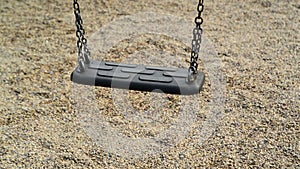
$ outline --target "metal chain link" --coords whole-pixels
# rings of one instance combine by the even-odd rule
[[[78,38],[77,42],[78,52],[78,61],[79,67],[78,71],[83,72],[85,71],[85,64],[89,64],[90,62],[90,52],[87,45],[87,40],[85,37],[85,31],[83,27],[83,21],[80,14],[80,7],[78,2],[76,1],[78,0],[74,0],[73,6],[74,8],[74,13],[76,21],[75,22],[77,30],[76,31],[76,37]]]
[[[200,45],[202,40],[202,33],[203,31],[202,26],[201,28],[203,22],[202,13],[204,9],[204,4],[203,6],[204,0],[199,0],[198,6],[197,7],[198,15],[195,19],[195,22],[196,26],[193,30],[193,34],[192,47],[190,64],[189,71],[188,79],[189,81],[193,81],[193,74],[194,76],[197,72],[198,66],[197,60],[198,61],[200,49]]]

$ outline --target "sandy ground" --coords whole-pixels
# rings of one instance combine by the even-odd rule
[[[71,1],[44,1],[34,0],[26,1],[0,0],[0,7],[0,63],[1,82],[0,115],[0,168],[156,168],[300,168],[300,99],[300,88],[299,84],[300,70],[300,4],[298,0],[278,1],[254,0],[241,2],[236,0],[212,1],[205,1],[204,24],[205,35],[212,41],[216,48],[217,58],[221,59],[226,77],[226,103],[223,115],[212,136],[201,145],[193,144],[190,135],[166,152],[142,159],[129,159],[106,151],[91,139],[79,123],[79,117],[76,110],[76,102],[72,98],[72,84],[68,78],[76,65],[76,44],[74,20]],[[148,11],[172,14],[192,21],[195,15],[196,2],[180,0],[175,2],[168,0],[126,0],[120,1],[88,0],[81,4],[84,21],[88,37],[105,24],[122,16]],[[100,88],[99,100],[107,103],[111,99],[110,90]],[[204,87],[200,100],[204,103],[209,101],[210,86],[208,81]],[[101,110],[107,117],[113,116],[114,108],[108,105]],[[128,136],[141,136],[133,129],[123,124]],[[129,99],[143,101],[142,94],[131,93],[136,96]],[[168,109],[173,118],[176,114],[176,105]],[[167,113],[166,123],[172,120]],[[117,49],[126,54],[129,50]],[[141,106],[147,107],[146,103],[141,103],[137,108]],[[168,98],[175,103],[177,98]],[[136,41],[145,42],[137,37]],[[111,57],[113,60],[123,59]],[[163,48],[169,45],[159,45]]]

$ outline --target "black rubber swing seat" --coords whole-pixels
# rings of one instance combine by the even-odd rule
[[[178,68],[174,68],[158,67],[141,65],[129,64],[116,63],[110,62],[92,61],[88,64],[85,64],[85,71],[80,72],[78,66],[71,75],[71,79],[73,82],[85,85],[99,86],[113,88],[117,88],[133,90],[152,92],[162,92],[170,94],[191,95],[199,93],[204,83],[205,78],[204,73],[200,72],[196,74],[193,81],[188,81],[188,69]]]

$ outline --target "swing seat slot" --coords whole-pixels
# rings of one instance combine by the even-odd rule
[[[127,64],[123,64],[110,62],[92,61],[90,64],[85,64],[86,68],[84,72],[79,72],[78,69],[80,68],[76,68],[71,75],[71,80],[76,83],[85,85],[100,86],[105,87],[116,88],[152,92],[162,92],[170,94],[191,95],[199,93],[204,83],[205,78],[204,73],[200,72],[195,75],[195,79],[190,82],[187,80],[188,74],[188,70],[183,68],[171,68],[148,66],[143,65]]]

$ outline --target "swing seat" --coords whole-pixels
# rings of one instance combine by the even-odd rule
[[[76,68],[71,75],[71,80],[76,83],[86,85],[99,86],[113,88],[117,88],[133,90],[152,92],[162,92],[170,94],[191,95],[199,93],[204,83],[205,78],[204,73],[200,72],[195,75],[195,79],[190,82],[187,80],[188,76],[188,69],[178,68],[171,68],[148,66],[143,65],[127,64],[115,63],[111,62],[91,61],[90,64],[85,64],[86,70],[83,72],[78,71],[79,67]]]

